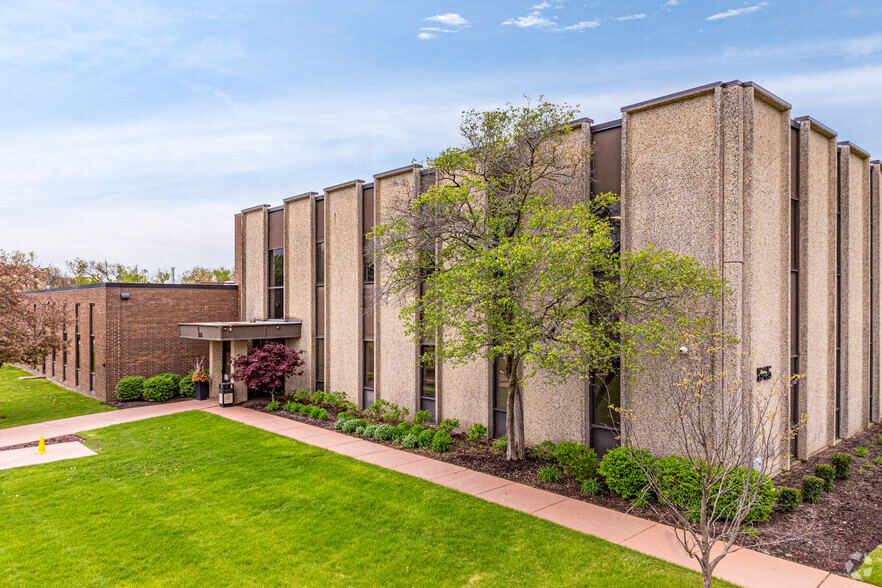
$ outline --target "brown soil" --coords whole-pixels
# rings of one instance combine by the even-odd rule
[[[868,554],[882,543],[882,497],[878,490],[882,485],[882,465],[875,463],[876,457],[882,456],[882,445],[878,444],[882,426],[874,425],[864,432],[793,466],[791,470],[774,477],[776,486],[801,487],[802,475],[813,475],[815,463],[830,463],[830,455],[835,452],[854,453],[855,447],[867,447],[870,453],[864,458],[854,457],[851,479],[837,481],[833,491],[823,494],[818,504],[803,504],[792,514],[774,513],[768,522],[752,524],[758,534],[740,535],[738,543],[802,564],[840,574],[846,573],[845,565],[854,552]],[[629,501],[607,491],[595,496],[582,494],[580,484],[568,476],[555,483],[542,483],[537,478],[537,469],[551,462],[529,456],[521,462],[506,461],[503,452],[493,448],[489,440],[467,441],[464,434],[457,433],[448,452],[439,454],[425,449],[405,449],[396,443],[364,440],[427,456],[439,460],[657,522],[664,522],[649,508],[637,508]],[[332,430],[337,414],[329,410],[330,420],[323,421],[280,410],[270,414]],[[269,399],[254,399],[241,405],[265,412]],[[796,537],[786,542],[778,542],[784,536]],[[860,474],[859,470],[868,463],[873,463]]]
[[[82,442],[86,440],[78,435],[65,435],[46,439],[44,441],[46,445],[50,445],[68,442]],[[0,451],[36,447],[39,445],[39,441],[34,441],[10,446],[0,447]]]

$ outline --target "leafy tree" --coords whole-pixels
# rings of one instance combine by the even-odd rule
[[[233,271],[227,267],[211,268],[197,266],[181,275],[181,283],[188,284],[213,283],[222,283],[233,280]]]
[[[655,249],[619,253],[615,210],[617,199],[611,194],[590,196],[585,178],[589,151],[572,134],[573,108],[541,101],[534,106],[503,108],[486,112],[466,111],[460,129],[466,145],[448,149],[428,161],[440,180],[426,192],[383,205],[390,222],[377,227],[372,235],[383,275],[379,298],[398,297],[408,334],[416,340],[435,337],[437,357],[454,365],[479,359],[503,359],[509,383],[507,403],[507,459],[524,459],[525,452],[522,390],[525,382],[541,370],[549,383],[587,375],[591,369],[613,369],[621,359],[623,367],[637,369],[639,355],[665,345],[677,335],[705,325],[709,319],[694,310],[696,301],[705,296],[719,296],[725,288],[715,271],[702,268],[694,259]]]
[[[72,261],[66,262],[68,273],[76,284],[86,284],[110,282],[139,283],[147,283],[149,274],[148,270],[137,265],[128,266],[120,263],[114,263],[107,261],[86,260],[81,258],[76,258]]]
[[[64,308],[55,304],[36,304],[21,293],[25,291],[40,288],[44,283],[46,270],[33,266],[33,254],[23,257],[0,250],[0,367],[5,363],[16,362],[35,364],[41,361],[53,350],[59,350],[64,346],[60,333],[64,317]]]
[[[229,376],[235,381],[243,381],[250,389],[269,391],[271,395],[271,401],[275,402],[275,393],[284,387],[286,377],[290,375],[302,375],[303,362],[300,351],[292,349],[282,344],[269,342],[259,347],[252,348],[248,354],[240,356],[233,360],[233,366],[236,370]]]

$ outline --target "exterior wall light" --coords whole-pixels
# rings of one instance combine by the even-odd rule
[[[233,383],[227,382],[223,382],[219,384],[219,403],[221,407],[229,407],[234,405],[234,394]]]
[[[120,298],[124,300],[126,300],[130,299],[130,293],[125,292],[121,292],[123,293],[120,293]]]

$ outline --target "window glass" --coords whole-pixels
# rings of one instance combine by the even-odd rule
[[[374,341],[364,341],[364,387],[369,388],[374,388],[375,383],[374,358]]]
[[[269,287],[284,287],[284,254],[282,249],[277,249],[269,251],[269,272],[268,281]]]
[[[284,319],[284,305],[283,307],[284,292],[284,288],[274,288],[269,290],[269,318],[274,319]]]
[[[320,285],[324,284],[325,275],[324,274],[324,242],[316,244],[315,262],[316,284]]]
[[[507,410],[507,404],[509,387],[509,383],[507,375],[507,360],[503,357],[499,357],[495,363],[495,382],[494,409]]]
[[[595,373],[592,378],[591,388],[593,409],[592,414],[592,424],[617,428],[621,420],[618,412],[610,410],[610,404],[620,406],[621,389],[620,384],[620,376],[616,373]]]
[[[432,357],[428,360],[421,361],[421,396],[431,398],[435,398],[436,394],[436,372],[434,358],[434,354],[435,350],[434,346],[421,346],[420,351],[424,358],[427,353]]]
[[[317,339],[316,344],[316,359],[315,363],[316,371],[316,381],[317,389],[323,389],[318,387],[322,383],[325,370],[324,351],[324,339]]]

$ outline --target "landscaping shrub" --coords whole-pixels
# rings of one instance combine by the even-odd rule
[[[358,425],[360,426],[356,427],[355,432],[358,435],[365,435],[366,426],[364,426]]]
[[[573,441],[565,441],[556,445],[552,452],[552,457],[556,460],[557,464],[565,474],[573,476],[578,482],[595,477],[597,473],[598,463],[595,450],[585,445],[577,443]]]
[[[457,419],[448,418],[441,421],[438,426],[439,429],[448,433],[451,433],[459,427],[459,420]]]
[[[309,399],[313,404],[320,405],[325,403],[325,396],[324,392],[320,390],[317,390],[311,394],[310,393]]]
[[[651,468],[655,460],[646,450],[627,447],[619,447],[607,452],[600,465],[599,472],[604,478],[607,486],[611,491],[626,499],[635,498],[641,495],[648,484],[645,474],[634,460],[638,461],[646,468]]]
[[[507,435],[503,435],[503,436],[493,441],[492,446],[494,449],[502,451],[506,450],[507,446]]]
[[[700,517],[701,503],[701,482],[699,474],[687,459],[676,456],[669,456],[657,460],[655,464],[655,473],[659,494],[672,503],[685,510],[689,518],[694,521]]]
[[[452,443],[452,437],[447,431],[437,431],[433,436],[431,443],[432,450],[439,453],[446,452]]]
[[[390,440],[393,438],[395,428],[388,424],[381,424],[377,426],[374,432],[374,438],[381,441]]]
[[[121,402],[125,402],[141,400],[143,396],[143,390],[145,379],[140,376],[132,376],[123,378],[119,381],[115,389],[117,398]]]
[[[601,491],[601,486],[599,480],[595,477],[593,478],[589,478],[583,481],[581,485],[581,491],[586,494],[593,495],[598,495]]]
[[[488,432],[487,427],[479,423],[475,423],[469,428],[467,436],[468,440],[477,440],[481,439],[486,438]]]
[[[779,490],[779,494],[777,500],[777,507],[780,512],[785,513],[793,513],[802,501],[802,496],[799,489],[788,487],[781,487]]]
[[[160,374],[145,381],[143,387],[143,399],[152,402],[162,402],[170,400],[179,392],[179,386],[180,376],[172,374]]]
[[[380,399],[373,403],[367,410],[374,413],[378,418],[382,418],[383,420],[396,423],[401,420],[401,417],[409,414],[409,410],[405,408],[401,408],[397,405],[386,400]]]
[[[337,419],[334,424],[334,430],[342,430],[345,423],[349,420],[355,420],[347,415],[346,413],[340,413]]]
[[[357,429],[360,424],[358,419],[353,418],[344,422],[342,426],[342,431],[348,434],[353,432]]]
[[[285,411],[293,413],[299,413],[301,408],[303,405],[297,402],[291,401],[287,401],[283,407]]]
[[[431,412],[424,410],[419,410],[414,414],[413,422],[418,425],[430,422],[432,419]]]
[[[804,476],[802,479],[802,501],[809,503],[817,503],[824,488],[824,480],[815,476]]]
[[[268,403],[266,407],[266,410],[273,412],[278,410],[280,406],[280,405],[279,401],[273,401],[269,403]]]
[[[558,481],[560,477],[560,472],[557,467],[553,466],[542,466],[538,471],[537,476],[540,481],[548,483],[554,483]]]
[[[853,455],[842,453],[834,453],[831,457],[831,462],[835,471],[835,478],[842,480],[849,478],[851,473],[851,465],[853,461]]]
[[[412,434],[416,436],[419,436],[422,432],[426,430],[426,428],[421,425],[418,424],[413,426],[410,430],[410,434]]]
[[[720,518],[732,518],[737,509],[739,500],[744,491],[744,487],[749,484],[751,491],[759,486],[755,503],[743,521],[766,521],[770,516],[775,504],[778,493],[772,481],[767,477],[759,478],[760,474],[755,470],[742,467],[731,471],[723,482],[725,491],[719,499],[714,515]],[[716,488],[711,491],[716,492]]]
[[[430,429],[426,429],[420,433],[418,437],[420,447],[425,448],[430,447],[436,434],[434,430]]]
[[[834,486],[835,470],[833,466],[828,464],[816,464],[814,469],[815,473],[815,476],[824,480],[824,486],[823,490],[826,492],[832,491]]]
[[[857,447],[855,450],[855,454],[859,457],[867,457],[868,453],[868,449],[865,447]]]
[[[329,415],[326,409],[322,408],[318,408],[312,412],[312,416],[317,419],[325,421],[329,420]]]
[[[186,376],[182,377],[179,383],[179,393],[182,398],[194,398],[196,394],[195,389],[195,382],[193,382],[192,377],[194,372],[192,369]]]
[[[530,451],[533,456],[538,459],[553,459],[553,454],[556,444],[551,441],[547,440],[530,448]]]
[[[402,439],[401,443],[404,448],[413,449],[419,447],[419,440],[418,436],[411,433],[409,433]]]
[[[366,426],[365,430],[363,434],[367,437],[373,438],[377,427],[378,427],[378,425],[372,424],[367,426]]]
[[[309,401],[310,396],[310,392],[305,389],[301,389],[293,394],[294,400],[302,404]]]

